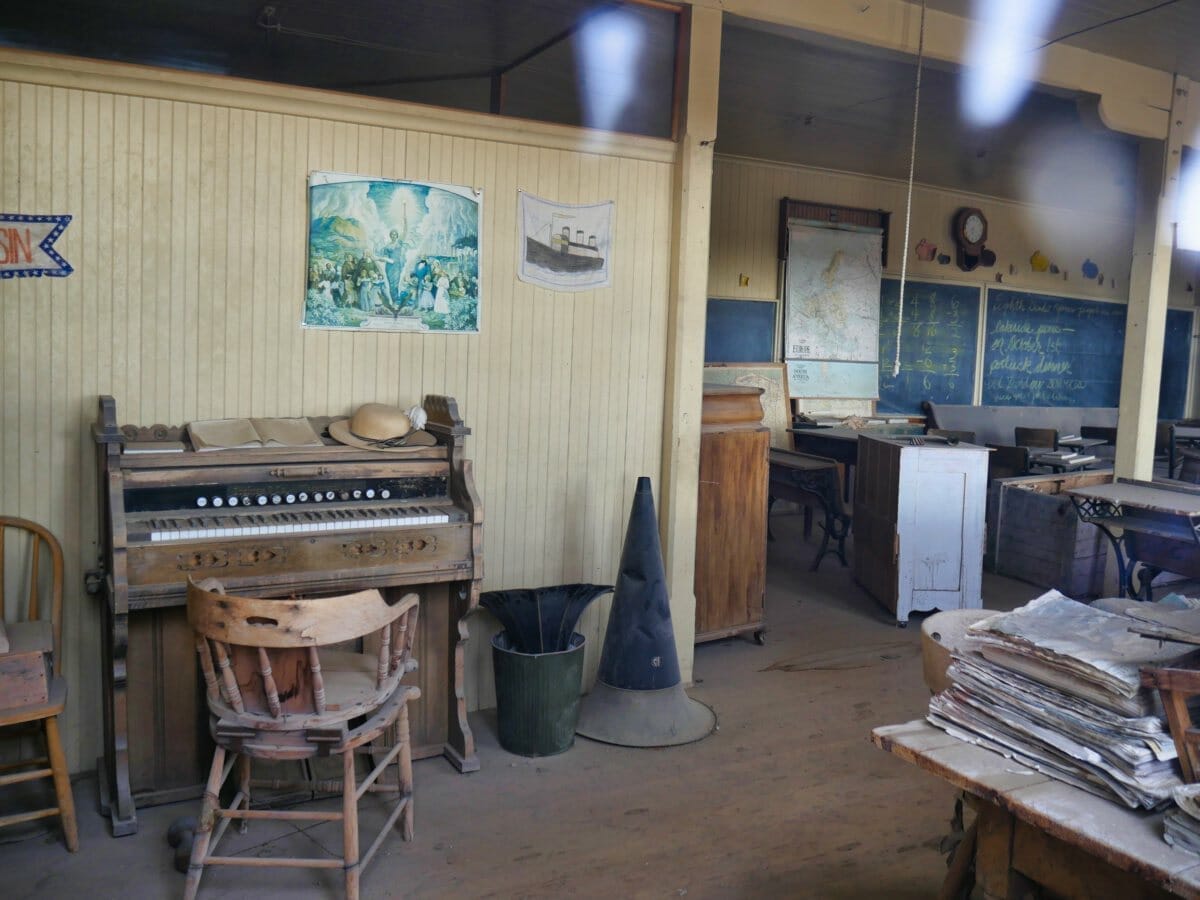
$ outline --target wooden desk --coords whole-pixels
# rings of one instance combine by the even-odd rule
[[[795,428],[789,429],[793,437],[793,445],[795,450],[812,455],[828,458],[844,466],[843,488],[843,499],[849,501],[852,469],[857,464],[857,455],[859,431],[846,427],[818,427],[814,428]]]
[[[816,571],[823,557],[828,551],[831,536],[837,543],[835,552],[844,567],[848,565],[844,550],[852,518],[846,512],[839,492],[840,486],[839,463],[832,459],[779,449],[771,449],[769,461],[768,514],[774,501],[781,499],[804,504],[814,499],[819,503],[824,513],[823,536],[818,552],[810,567],[810,571]]]
[[[956,739],[922,720],[873,729],[871,739],[878,747],[937,776],[971,795],[978,815],[973,831],[976,884],[987,899],[1023,896],[1019,889],[1030,881],[1066,899],[1200,897],[1200,858],[1172,847],[1162,839],[1162,814],[1137,812],[1031,770],[1000,755]],[[957,865],[947,874],[948,881],[957,874]]]
[[[1139,600],[1152,600],[1151,582],[1162,570],[1200,579],[1200,487],[1179,482],[1169,484],[1118,478],[1114,482],[1077,488],[1068,491],[1080,520],[1096,525],[1112,543],[1118,567],[1120,593]],[[1133,571],[1140,563],[1136,587],[1134,587]]]

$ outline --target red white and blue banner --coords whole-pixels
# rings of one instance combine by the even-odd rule
[[[71,220],[71,215],[32,215],[0,213],[0,279],[19,277],[64,276],[73,273],[73,268],[53,247],[54,242],[63,232]]]

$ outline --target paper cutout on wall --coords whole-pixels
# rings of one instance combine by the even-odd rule
[[[0,278],[53,276],[59,278],[73,273],[73,268],[53,247],[55,240],[60,236],[72,219],[72,215],[46,215],[0,214]]]
[[[521,236],[517,275],[519,280],[557,291],[581,291],[607,287],[611,285],[610,264],[614,200],[591,204],[572,204],[547,201],[521,191],[519,221]]]

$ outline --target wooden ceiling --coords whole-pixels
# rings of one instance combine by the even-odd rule
[[[916,64],[912,58],[810,35],[761,28],[744,20],[731,20],[723,33],[717,152],[901,179],[907,178],[911,147]],[[987,130],[968,125],[959,109],[960,72],[944,64],[925,64],[922,77],[915,179],[926,184],[1041,204],[1125,215],[1131,212],[1137,147],[1132,139],[1093,125],[1087,98],[1067,97],[1042,91],[1030,92],[1014,118]]]
[[[1148,67],[1185,75],[1193,81],[1200,81],[1200,2],[1191,0],[1034,0],[1040,3],[1056,3],[1058,10],[1048,31],[1047,38]],[[929,8],[968,18],[978,14],[981,0],[926,0]]]

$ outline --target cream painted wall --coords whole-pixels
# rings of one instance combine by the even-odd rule
[[[101,392],[115,395],[121,422],[143,424],[228,416],[345,414],[366,400],[410,404],[429,392],[453,394],[473,434],[467,445],[484,505],[485,589],[614,579],[635,477],[660,474],[674,147],[666,141],[593,135],[578,130],[210,77],[0,51],[0,212],[68,213],[75,218],[55,246],[76,269],[71,277],[0,281],[0,395],[0,509],[39,520],[61,537],[68,560],[64,666],[71,686],[64,731],[72,770],[90,769],[100,748],[100,636],[95,601],[81,591],[83,571],[97,560],[97,502],[90,428]],[[483,189],[481,334],[476,335],[350,334],[300,329],[306,254],[306,177],[314,169],[476,186]],[[613,287],[584,293],[551,293],[516,280],[518,190],[569,203],[615,199]],[[475,617],[467,662],[470,707],[493,706],[488,616]],[[595,674],[608,599],[589,611],[582,625],[590,643],[588,678]]]
[[[1124,301],[1128,292],[1133,221],[1045,207],[916,185],[913,194],[909,248],[925,237],[954,259],[951,224],[955,212],[963,206],[980,206],[989,221],[986,246],[998,254],[996,266],[963,273],[952,263],[920,262],[910,250],[907,274],[917,279],[996,284],[998,274],[1007,288]],[[822,203],[891,211],[887,274],[899,276],[907,186],[902,181],[720,156],[715,161],[709,296],[773,299],[781,296],[777,256],[780,198],[788,197]],[[1067,273],[1067,277],[1032,272],[1029,259],[1039,249]],[[1088,257],[1097,263],[1104,278],[1103,285],[1082,278],[1079,267]],[[739,287],[739,274],[749,275],[749,286]]]
[[[910,278],[996,285],[998,275],[1004,287],[1069,296],[1127,302],[1133,240],[1133,221],[1046,207],[916,185],[913,193],[907,274]],[[709,297],[776,299],[782,297],[781,268],[777,258],[780,198],[784,198],[891,211],[887,274],[899,277],[907,186],[901,181],[737,158],[717,156],[714,165],[713,206],[709,276]],[[965,274],[954,265],[918,261],[911,249],[924,237],[954,258],[950,229],[954,213],[962,206],[979,206],[988,218],[988,247],[997,253],[997,265]],[[1178,276],[1172,279],[1171,305],[1192,308],[1196,294],[1188,293],[1183,271],[1186,254],[1176,254]],[[859,401],[812,401],[812,411],[845,414],[868,412],[870,406]],[[1067,276],[1031,271],[1030,256],[1041,249]],[[1085,258],[1098,263],[1104,284],[1083,278],[1079,270]]]

